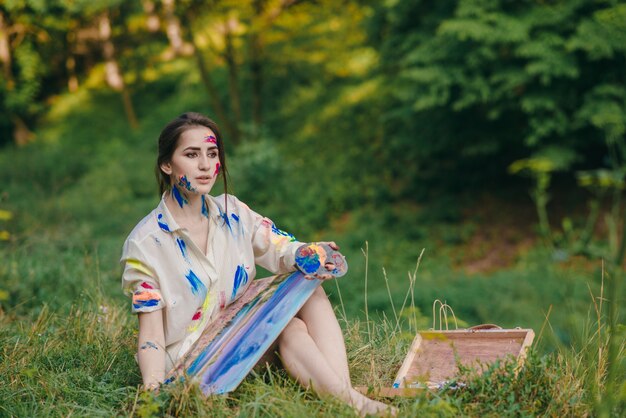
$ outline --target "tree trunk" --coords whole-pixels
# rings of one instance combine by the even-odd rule
[[[224,25],[224,36],[225,46],[224,57],[227,65],[230,102],[235,124],[236,126],[240,126],[241,120],[241,105],[238,78],[238,66],[235,54],[235,49],[233,43],[233,33],[238,23],[236,19],[230,17]]]
[[[67,35],[67,48],[68,54],[66,58],[65,64],[68,78],[67,82],[69,92],[74,92],[78,90],[79,85],[75,67],[76,67],[76,61],[74,53],[75,49],[74,47],[76,35],[71,29]]]
[[[146,27],[149,32],[154,33],[159,31],[160,27],[160,20],[158,15],[156,12],[156,6],[154,1],[150,0],[143,0],[142,3],[143,9],[146,15]]]
[[[103,54],[105,61],[105,77],[108,85],[114,90],[121,94],[125,112],[130,126],[134,129],[138,128],[138,123],[130,95],[124,82],[115,54],[115,50],[111,35],[111,26],[108,11],[106,11],[100,16],[99,27],[99,34],[103,49]]]
[[[165,18],[166,33],[172,50],[173,56],[177,56],[186,55],[191,52],[191,47],[187,44],[183,40],[180,22],[175,13],[175,0],[162,0]]]
[[[262,124],[263,94],[262,96],[263,78],[263,68],[262,64],[263,50],[263,45],[259,25],[253,25],[253,30],[250,39],[250,60],[252,100],[252,116],[255,129],[255,135],[258,135],[258,130]],[[254,19],[258,22],[262,17],[264,6],[264,0],[254,0],[253,5],[255,14]]]
[[[14,86],[14,80],[12,72],[12,59],[9,38],[9,32],[5,19],[4,13],[0,10],[0,62],[2,63],[2,67],[3,75],[6,81],[8,90],[12,90]]]
[[[226,113],[223,103],[219,96],[219,93],[206,66],[203,55],[196,43],[191,26],[192,18],[190,15],[192,11],[188,11],[188,14],[184,18],[183,26],[186,30],[183,32],[186,36],[187,40],[191,45],[201,78],[209,97],[210,104],[214,111],[218,120],[222,123],[227,134],[233,143],[237,143],[239,139],[239,133]]]

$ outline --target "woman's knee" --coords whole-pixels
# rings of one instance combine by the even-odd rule
[[[304,321],[299,318],[294,317],[287,325],[279,337],[278,340],[279,349],[301,338],[303,333],[308,333],[307,327]]]

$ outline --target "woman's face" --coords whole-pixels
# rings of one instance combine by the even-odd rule
[[[184,194],[194,193],[205,194],[210,192],[220,171],[220,164],[216,137],[214,132],[206,127],[198,126],[186,130],[180,137],[170,161],[161,165],[161,169],[170,176],[172,187],[176,187]]]

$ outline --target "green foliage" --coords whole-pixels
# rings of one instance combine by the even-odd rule
[[[420,172],[414,174],[413,181],[432,179],[440,183],[444,181],[435,173],[443,169],[467,182],[467,175],[486,179],[498,172],[503,173],[506,165],[540,148],[555,145],[581,156],[578,167],[597,164],[598,153],[587,153],[592,148],[607,150],[603,141],[608,128],[615,135],[623,135],[625,93],[623,73],[624,53],[624,7],[612,1],[534,2],[482,1],[465,0],[457,2],[438,2],[437,7],[421,2],[391,2],[380,5],[370,27],[371,37],[381,50],[380,71],[385,77],[386,106],[385,131],[393,149],[392,158],[422,166]],[[469,173],[467,167],[482,167]]]

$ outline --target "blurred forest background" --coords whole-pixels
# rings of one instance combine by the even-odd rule
[[[624,337],[623,317],[616,307],[624,302],[626,141],[626,4],[616,0],[315,0],[1,0],[0,11],[0,310],[5,325],[3,338],[16,338],[18,323],[48,311],[65,314],[77,309],[97,312],[114,305],[130,312],[128,300],[121,294],[119,258],[123,240],[135,224],[159,202],[153,168],[159,131],[172,117],[189,110],[206,113],[219,123],[225,136],[232,193],[303,241],[336,239],[351,263],[348,277],[324,285],[341,314],[349,318],[393,318],[401,312],[414,327],[431,328],[433,300],[439,299],[451,305],[462,325],[488,323],[541,330],[549,322],[539,346],[545,353],[586,340],[591,319],[606,320],[608,329]]]

